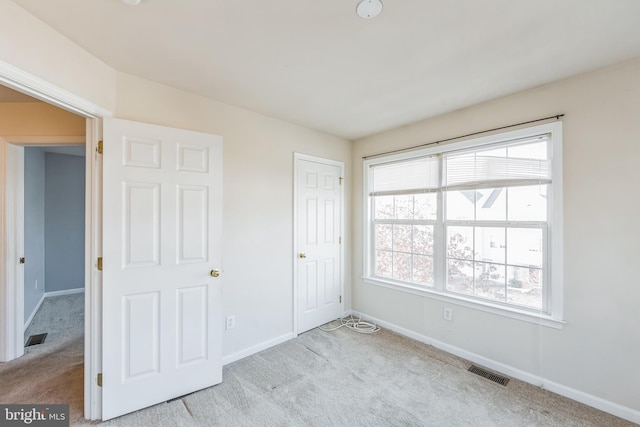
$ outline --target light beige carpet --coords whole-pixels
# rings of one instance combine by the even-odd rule
[[[466,371],[469,362],[385,330],[372,335],[361,335],[343,328],[330,334],[316,329],[288,342],[226,366],[222,384],[100,424],[106,426],[391,426],[612,426],[630,426],[634,424],[516,380],[511,380],[506,388]],[[81,340],[69,333],[59,336],[63,343],[39,354],[33,350],[21,360],[0,366],[0,401],[43,403],[70,402],[72,425],[96,425],[82,420],[82,353]]]
[[[83,422],[83,395],[84,391],[83,376],[84,350],[83,345],[84,311],[84,293],[64,296],[46,298],[25,334],[25,342],[29,335],[43,333],[48,334],[43,344],[26,347],[24,356],[9,363],[0,363],[0,403],[37,403],[50,404],[65,403],[70,405],[70,418],[73,423]]]

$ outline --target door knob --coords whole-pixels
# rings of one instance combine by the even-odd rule
[[[300,253],[299,256],[299,258],[306,258],[306,254],[304,253]]]
[[[219,277],[220,273],[220,271],[216,269],[212,269],[214,270],[211,270],[210,275],[213,277]]]

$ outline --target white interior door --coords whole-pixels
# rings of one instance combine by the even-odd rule
[[[342,312],[341,292],[342,288],[341,231],[342,203],[341,175],[342,166],[328,160],[325,164],[322,159],[312,160],[298,158],[296,162],[297,214],[297,296],[298,334],[338,318]]]
[[[222,138],[218,136],[116,119],[104,119],[103,189],[103,396],[102,415],[104,420],[220,383],[222,379],[221,346],[222,333],[221,278],[213,277],[221,267],[222,195]]]

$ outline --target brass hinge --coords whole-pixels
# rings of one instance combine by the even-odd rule
[[[102,373],[98,373],[97,378],[97,385],[100,387],[102,387]]]
[[[99,142],[98,140],[98,145],[97,150],[99,154],[103,154],[103,142],[101,139]]]
[[[19,260],[20,265],[21,264],[25,264],[25,257],[21,257]]]
[[[102,271],[103,267],[103,259],[102,257],[98,257],[97,262],[97,269],[100,271]]]
[[[339,237],[338,241],[339,239],[339,244],[342,244],[342,238],[340,235]]]
[[[339,303],[342,303],[342,296],[340,295],[339,299]]]
[[[339,185],[342,185],[344,177],[343,179],[343,177],[339,177]]]

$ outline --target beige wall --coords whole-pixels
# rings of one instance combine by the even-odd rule
[[[85,118],[41,102],[27,102],[23,103],[0,103],[0,136],[6,138],[12,136],[26,137],[39,136],[49,137],[60,136],[84,137],[86,130],[86,122]]]
[[[345,162],[347,183],[350,179],[351,145],[348,141],[258,114],[127,75],[119,73],[116,117],[218,134],[224,137],[223,187],[224,213],[223,247],[224,269],[224,297],[225,315],[236,315],[236,328],[224,333],[224,355],[229,356],[285,335],[293,330],[293,164],[294,151]],[[349,256],[347,256],[346,280],[348,284],[351,273]],[[345,200],[351,200],[348,189]],[[345,231],[350,234],[349,223]],[[344,248],[349,254],[350,246]]]
[[[106,109],[112,111],[115,105],[115,71],[104,63],[9,0],[0,0],[0,60],[70,92]],[[107,27],[100,31],[108,31]]]
[[[117,72],[10,1],[0,0],[0,61],[33,75],[114,113],[115,117],[190,129],[222,135],[224,139],[224,282],[225,312],[236,316],[236,328],[224,334],[224,356],[238,354],[292,332],[293,326],[293,227],[293,152],[300,152],[345,162],[347,183],[350,177],[351,142],[197,96]],[[351,272],[347,261],[347,287]],[[345,250],[348,255],[350,248],[347,243]],[[351,233],[347,223],[347,235]]]
[[[416,333],[602,399],[640,411],[640,370],[636,367],[640,356],[640,285],[637,256],[640,252],[640,198],[637,186],[640,181],[640,73],[640,59],[608,68],[427,120],[356,141],[353,150],[353,242],[353,308]],[[362,156],[553,115],[564,112],[564,285],[566,325],[561,331],[364,283],[360,278],[362,270]],[[454,320],[448,323],[441,318],[444,305],[454,308]]]

